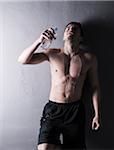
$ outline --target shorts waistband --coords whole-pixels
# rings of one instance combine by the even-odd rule
[[[49,103],[55,104],[58,105],[67,105],[78,104],[82,103],[82,100],[80,99],[78,100],[77,100],[65,103],[57,102],[50,100],[49,99]]]

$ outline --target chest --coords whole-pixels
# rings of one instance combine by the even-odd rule
[[[65,55],[55,55],[57,56],[52,56],[50,59],[52,73],[53,73],[59,76],[64,76],[69,75],[73,78],[78,78],[80,76],[84,75],[86,73],[87,67],[87,66],[83,57],[78,55],[74,56],[71,58],[70,58]]]

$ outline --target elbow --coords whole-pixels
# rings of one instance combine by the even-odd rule
[[[19,58],[18,61],[19,63],[23,64],[27,64],[27,62],[26,61]]]
[[[94,86],[93,88],[92,86],[92,91],[95,92],[100,90],[99,86]]]
[[[98,86],[96,86],[92,88],[92,91],[93,95],[100,95],[100,87]]]

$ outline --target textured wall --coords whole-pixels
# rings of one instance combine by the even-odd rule
[[[58,27],[58,35],[57,40],[53,42],[52,47],[61,47],[63,43],[62,39],[64,27],[68,22],[73,21],[79,21],[82,23],[85,33],[86,48],[91,51],[96,53],[98,57],[100,78],[102,97],[102,110],[101,108],[102,116],[102,127],[100,131],[94,132],[90,130],[90,117],[87,117],[87,146],[90,148],[96,148],[109,149],[114,148],[113,140],[114,138],[114,129],[113,131],[114,122],[113,115],[114,93],[112,89],[114,89],[113,80],[114,73],[113,68],[114,58],[113,60],[114,50],[114,44],[113,40],[114,28],[114,12],[113,8],[114,6],[114,2],[83,2],[79,1],[71,2],[46,2],[8,2],[4,3],[0,2],[0,33],[1,69],[1,83],[0,108],[0,150],[36,150],[37,137],[38,133],[40,116],[44,105],[47,102],[50,88],[50,71],[49,64],[45,62],[39,65],[22,65],[17,62],[17,60],[22,51],[36,40],[42,31],[49,26]],[[87,107],[87,114],[91,113],[89,108]],[[89,101],[87,106],[91,105]]]

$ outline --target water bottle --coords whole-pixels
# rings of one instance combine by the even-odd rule
[[[51,46],[52,40],[54,39],[55,40],[57,35],[56,30],[57,32],[57,27],[53,29],[52,27],[53,30],[54,38],[52,39],[46,40],[48,39],[44,39],[41,45],[42,48],[46,50],[47,49]]]

